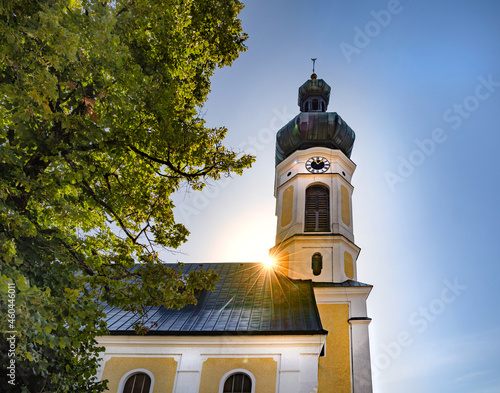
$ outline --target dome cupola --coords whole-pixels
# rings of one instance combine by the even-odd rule
[[[298,94],[298,103],[300,107],[300,113],[278,131],[276,142],[276,165],[298,150],[304,150],[313,147],[323,147],[340,150],[348,157],[350,157],[355,139],[355,133],[342,119],[336,112],[326,112],[329,101],[331,88],[323,79],[317,79],[316,74],[313,73],[310,79],[300,86]]]

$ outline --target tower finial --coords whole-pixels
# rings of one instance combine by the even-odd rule
[[[311,76],[311,79],[314,80],[318,77],[317,76],[315,73],[315,61],[318,59],[316,58],[311,58],[311,59],[313,63],[313,72]]]

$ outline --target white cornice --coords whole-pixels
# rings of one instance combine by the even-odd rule
[[[367,298],[372,290],[372,286],[350,286],[348,287],[314,287],[314,291],[316,298],[321,297],[329,297],[336,300],[346,300],[346,296],[363,296]]]
[[[348,320],[349,324],[354,325],[369,325],[371,322],[372,321],[371,318],[366,318],[364,319],[350,319]]]
[[[211,357],[274,357],[292,353],[319,356],[326,342],[326,334],[321,335],[288,336],[224,336],[220,337],[214,336],[193,337],[175,336],[104,336],[97,339],[99,345],[105,347],[105,354],[108,358],[116,356],[123,357],[172,357],[177,360],[193,357],[201,362]]]
[[[249,346],[262,345],[266,346],[273,345],[306,345],[311,344],[315,345],[323,342],[326,336],[320,334],[316,335],[277,335],[255,336],[244,335],[226,336],[162,336],[158,335],[150,336],[141,336],[133,335],[129,336],[123,335],[118,335],[102,336],[96,339],[100,345],[129,345],[152,346],[164,345],[169,346],[173,345],[178,346],[222,346],[226,345],[233,346]]]
[[[337,160],[347,167],[352,174],[356,168],[356,164],[349,158],[340,150],[336,149],[332,149],[324,147],[312,147],[307,149],[301,150],[297,150],[276,166],[276,172],[279,173],[285,168],[289,166],[296,158],[303,158],[311,156],[309,155],[320,154],[325,157],[332,161]]]
[[[273,247],[272,249],[283,249],[293,242],[295,242],[297,238],[301,237],[301,244],[314,243],[321,242],[326,245],[330,243],[339,242],[343,242],[350,246],[355,252],[356,259],[362,249],[359,247],[345,236],[340,234],[331,234],[327,233],[319,235],[313,232],[307,232],[305,233],[298,233],[291,236],[284,240],[279,244]]]

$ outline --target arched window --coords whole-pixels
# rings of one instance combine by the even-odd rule
[[[305,232],[330,232],[329,207],[329,192],[327,188],[319,185],[315,185],[306,189],[305,218]]]
[[[322,270],[322,255],[319,253],[315,253],[312,257],[312,265],[311,267],[313,271],[313,274],[316,276],[320,275]]]
[[[313,99],[312,104],[312,110],[313,110],[317,111],[319,108],[318,101],[317,99]]]
[[[234,373],[227,378],[224,384],[223,389],[223,393],[252,393],[252,381],[249,376],[243,373]]]
[[[304,112],[308,112],[309,103],[306,101],[304,104]]]
[[[131,375],[127,380],[124,386],[122,393],[149,393],[151,385],[151,378],[146,373],[140,372]]]

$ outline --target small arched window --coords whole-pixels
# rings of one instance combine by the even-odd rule
[[[304,112],[308,112],[309,104],[307,101],[304,103]]]
[[[145,373],[139,372],[141,373],[136,373],[131,375],[127,380],[125,384],[123,389],[123,393],[149,393],[151,385],[151,378]]]
[[[225,381],[223,389],[223,393],[252,393],[252,382],[249,376],[243,373],[236,373],[229,376]]]
[[[312,257],[312,266],[313,274],[316,276],[320,275],[322,270],[322,255],[319,253],[315,253]]]
[[[315,185],[306,189],[305,224],[305,232],[330,232],[329,207],[329,192],[327,188],[319,185]]]
[[[319,108],[318,101],[317,99],[313,99],[312,104],[312,110],[316,110],[316,112]]]

